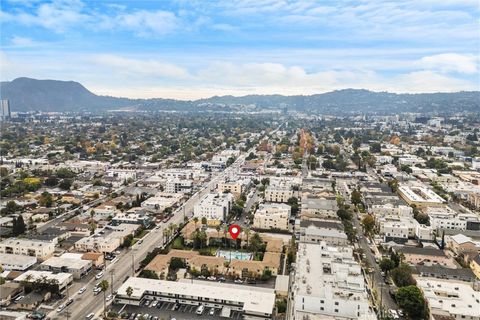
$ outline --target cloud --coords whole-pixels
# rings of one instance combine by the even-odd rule
[[[417,64],[425,69],[432,70],[436,70],[443,73],[450,72],[455,72],[469,74],[473,74],[478,72],[478,64],[479,60],[477,56],[468,54],[444,53],[446,54],[441,54],[423,57]]]
[[[154,11],[139,10],[132,13],[123,13],[113,17],[104,17],[104,23],[113,27],[114,28],[119,28],[132,31],[142,36],[153,35],[163,35],[168,34],[176,30],[181,25],[181,21],[174,13],[160,10]]]
[[[14,35],[11,39],[10,44],[16,47],[33,47],[39,45],[40,43],[32,39],[27,37],[23,37]]]
[[[150,59],[132,59],[110,54],[104,54],[100,55],[94,55],[90,60],[101,67],[105,67],[114,72],[136,78],[144,76],[149,76],[157,78],[182,79],[188,79],[192,77],[187,70],[174,64]]]

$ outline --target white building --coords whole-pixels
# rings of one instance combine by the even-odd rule
[[[210,220],[215,220],[226,221],[229,212],[233,204],[233,195],[229,193],[211,193],[206,195],[203,199],[194,206],[194,216],[200,218],[205,217]]]
[[[175,178],[171,178],[173,179],[167,179],[165,186],[165,192],[170,193],[188,193],[192,191],[192,185],[193,185],[191,180]]]
[[[467,230],[468,222],[478,222],[478,217],[473,213],[469,213],[459,214],[455,211],[448,207],[443,208],[427,208],[426,212],[429,217],[430,225],[435,229]]]
[[[183,195],[175,193],[158,193],[153,197],[149,198],[142,202],[141,207],[161,212],[167,208],[172,207],[178,203],[182,199]]]
[[[37,260],[36,257],[30,256],[11,254],[2,254],[4,253],[0,254],[0,266],[5,270],[9,270],[24,271],[36,264]]]
[[[423,292],[424,296],[428,303],[429,310],[431,316],[439,315],[444,316],[449,316],[455,319],[465,319],[480,320],[480,292],[474,290],[470,284],[464,282],[449,280],[443,280],[435,278],[430,278],[416,277],[416,284]]]
[[[241,312],[243,319],[271,319],[273,312],[275,301],[275,294],[273,289],[232,284],[213,282],[169,281],[130,277],[118,290],[116,301],[122,304],[140,305],[141,300],[146,299],[178,303],[197,306],[202,303],[205,307],[222,308],[222,316],[229,319],[231,311]],[[133,292],[129,298],[126,292],[128,287],[133,288]]]
[[[321,319],[330,317],[336,319],[376,319],[375,314],[370,310],[363,276],[360,267],[353,257],[353,251],[351,247],[336,247],[328,246],[324,243],[316,244],[300,243],[297,254],[296,267],[292,292],[294,303],[292,312],[294,320],[301,320],[309,317]]]
[[[35,282],[35,280],[40,279],[52,280],[58,282],[59,290],[61,291],[67,287],[67,286],[73,282],[73,278],[72,274],[66,273],[60,272],[62,273],[55,273],[48,271],[42,271],[30,270],[20,275],[13,280],[16,282],[25,282],[23,281],[31,282]]]
[[[340,246],[345,246],[349,245],[348,237],[344,232],[341,223],[333,221],[313,220],[301,220],[299,226],[299,232],[297,238],[303,243],[313,243],[317,244],[324,241],[327,245]]]
[[[11,238],[0,242],[0,253],[12,254],[30,256],[35,257],[39,260],[44,260],[52,256],[55,250],[55,245],[53,242],[37,240],[25,239],[21,239]]]
[[[253,228],[264,229],[268,229],[289,230],[289,219],[291,212],[291,206],[281,203],[264,203],[266,204],[261,204],[255,213],[253,223]]]
[[[125,237],[129,235],[129,234],[133,234],[138,227],[138,225],[134,224],[123,224],[113,227],[109,227],[109,229],[104,230],[103,234],[97,233],[88,237],[83,238],[76,242],[75,243],[75,249],[81,252],[88,252],[92,251],[95,252],[110,253],[116,250],[122,243]]]
[[[72,274],[74,279],[80,279],[90,271],[92,267],[92,260],[84,260],[80,257],[84,254],[79,254],[78,257],[66,256],[56,257],[52,257],[40,264],[40,270],[56,272],[61,272],[68,273]]]
[[[443,198],[431,190],[425,187],[421,186],[413,186],[401,185],[398,189],[399,195],[410,205],[414,204],[418,207],[437,206],[442,206],[447,202]]]

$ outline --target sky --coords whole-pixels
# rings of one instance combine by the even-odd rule
[[[160,97],[187,100],[217,95],[282,94],[287,95],[320,93],[347,88],[362,88],[377,91],[402,92],[447,92],[467,90],[480,90],[480,0],[375,0],[297,1],[275,0],[168,0],[130,1],[57,0],[49,1],[27,0],[0,0],[0,80],[9,81],[19,77],[78,81],[96,94],[138,98]]]

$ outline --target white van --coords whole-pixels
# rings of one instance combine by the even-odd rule
[[[204,305],[200,305],[196,310],[196,314],[198,315],[202,315],[204,311],[205,308]]]

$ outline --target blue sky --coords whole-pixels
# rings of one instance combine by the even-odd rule
[[[480,90],[479,65],[480,37],[478,0],[422,0],[300,1],[254,0],[204,1],[186,0],[164,1],[0,0],[1,42],[0,55],[1,81],[23,76],[45,79],[76,80],[97,94],[134,97],[165,97],[188,99],[228,94],[243,95],[256,93],[311,94],[346,88],[363,88],[379,91],[404,92],[422,92]]]

